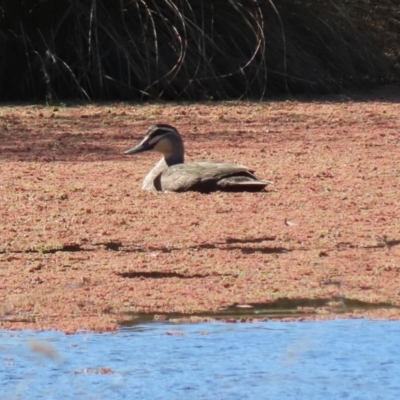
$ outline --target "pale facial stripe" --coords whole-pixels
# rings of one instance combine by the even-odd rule
[[[163,138],[164,138],[165,135],[160,135],[155,137],[151,139],[150,139],[148,143],[152,146],[156,144],[158,142]]]
[[[167,131],[166,133],[161,135],[155,136],[155,137],[150,139],[148,142],[151,146],[155,145],[158,142],[164,138],[167,134],[171,133],[176,135],[177,133],[175,129],[167,128],[162,128],[163,131]]]

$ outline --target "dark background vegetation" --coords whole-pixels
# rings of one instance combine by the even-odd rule
[[[0,101],[43,100],[50,102],[62,99],[121,100],[182,99],[200,100],[215,99],[261,98],[284,93],[332,93],[400,81],[400,2],[396,0],[131,0],[0,0]]]

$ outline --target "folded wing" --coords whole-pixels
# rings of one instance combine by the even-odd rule
[[[177,192],[190,191],[209,192],[217,190],[226,191],[260,191],[271,182],[260,180],[254,175],[252,170],[244,166],[234,164],[211,162],[191,162],[193,163],[178,164],[171,166],[158,177],[159,182],[154,182],[158,190],[167,191],[179,191]]]

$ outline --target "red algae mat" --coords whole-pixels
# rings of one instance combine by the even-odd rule
[[[357,99],[333,98],[306,102],[222,103],[175,105],[160,104],[152,105],[116,104],[62,107],[26,106],[0,106],[0,234],[0,327],[6,329],[58,329],[68,332],[84,329],[99,331],[117,329],[120,322],[129,318],[129,313],[199,313],[236,305],[272,303],[278,299],[351,299],[369,303],[390,303],[394,308],[347,313],[343,316],[400,319],[400,193],[400,104],[396,98]],[[138,143],[152,123],[167,123],[176,126],[184,137],[188,160],[220,160],[252,166],[258,177],[273,181],[264,193],[150,193],[141,191],[141,181],[161,156],[154,153],[126,157],[122,152]],[[330,318],[336,315],[326,306],[311,310],[310,318]]]

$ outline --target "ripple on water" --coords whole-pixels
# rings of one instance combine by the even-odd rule
[[[153,324],[136,326],[116,333],[67,335],[57,332],[18,332],[0,331],[0,384],[3,399],[123,399],[127,398],[154,399],[286,399],[396,399],[400,391],[400,364],[398,358],[398,338],[400,334],[400,322],[361,320],[337,320],[324,322],[273,322],[230,324],[219,323],[203,324]]]

